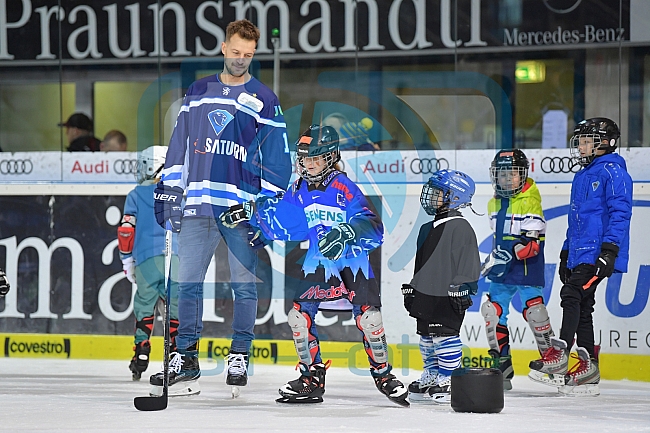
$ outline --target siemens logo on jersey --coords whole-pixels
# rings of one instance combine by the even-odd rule
[[[331,226],[342,223],[347,222],[346,212],[336,207],[321,205],[315,203],[306,207],[304,210],[307,221],[310,228],[320,224],[327,226]]]
[[[247,149],[244,147],[230,140],[214,140],[206,137],[205,142],[204,150],[199,150],[195,142],[195,153],[205,154],[209,153],[216,154],[228,155],[245,162],[247,157]]]

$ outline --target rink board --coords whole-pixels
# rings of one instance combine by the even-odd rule
[[[4,357],[116,360],[122,359],[126,362],[132,357],[133,338],[128,336],[82,335],[60,334],[25,334],[5,333],[0,335]],[[600,358],[601,378],[612,380],[629,380],[650,382],[650,356],[625,354],[603,353]],[[347,368],[354,374],[361,375],[369,374],[366,354],[361,343],[322,341],[321,346],[323,359],[332,361],[332,366]],[[251,364],[269,364],[294,365],[298,362],[292,340],[255,340],[251,352]],[[220,338],[202,338],[200,345],[200,357],[214,361],[202,369],[203,375],[220,374],[225,366],[224,356],[228,354],[231,340]],[[418,346],[414,344],[389,344],[389,362],[404,375],[408,375],[410,370],[422,370],[422,363]],[[485,349],[463,346],[463,365],[467,367],[490,367]],[[527,374],[529,361],[539,357],[538,352],[531,350],[513,350],[513,363],[516,374]],[[163,337],[152,337],[152,361],[162,361]]]

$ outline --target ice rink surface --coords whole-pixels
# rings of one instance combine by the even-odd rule
[[[275,403],[278,387],[299,374],[289,366],[256,365],[248,387],[242,389],[240,398],[233,400],[223,374],[203,376],[200,381],[202,392],[199,396],[170,398],[168,409],[158,412],[138,412],[133,405],[133,397],[147,395],[149,389],[147,377],[159,368],[158,363],[152,363],[140,382],[132,382],[127,361],[52,360],[5,358],[0,362],[0,431],[17,432],[41,431],[54,432],[241,432],[245,431],[266,432],[482,432],[562,432],[585,433],[614,432],[650,432],[650,382],[601,381],[601,395],[597,397],[561,397],[553,388],[533,383],[524,376],[516,376],[513,382],[514,389],[506,393],[504,410],[498,414],[478,414],[456,413],[447,405],[412,405],[409,409],[395,405],[377,391],[370,377],[358,376],[343,368],[332,368],[327,372],[326,391],[323,404],[285,405]],[[398,368],[395,374],[407,384],[419,376],[419,372],[413,370],[406,378]],[[215,369],[216,364],[202,361],[203,370]]]

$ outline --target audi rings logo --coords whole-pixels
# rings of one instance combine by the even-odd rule
[[[439,170],[444,169],[449,169],[449,162],[444,158],[416,158],[411,161],[410,166],[411,171],[415,174],[431,174]]]
[[[129,160],[117,159],[114,163],[114,170],[116,174],[136,174],[138,169],[138,164],[137,160],[133,159]]]
[[[574,173],[578,172],[581,168],[580,164],[571,158],[569,157],[544,157],[541,162],[541,170],[545,173]]]
[[[24,160],[15,160],[12,159],[8,160],[4,160],[0,161],[0,174],[6,175],[13,174],[30,174],[33,169],[33,164],[30,159]]]

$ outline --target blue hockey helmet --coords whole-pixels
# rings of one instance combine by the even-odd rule
[[[466,174],[456,170],[445,169],[436,171],[429,179],[423,187],[420,199],[421,205],[428,215],[434,215],[441,211],[452,209],[459,209],[467,206],[471,206],[471,200],[475,192],[475,182]]]
[[[323,126],[316,124],[312,124],[306,131],[302,133],[296,144],[297,150],[297,174],[311,184],[317,183],[321,181],[335,168],[336,164],[340,159],[339,144],[339,136],[335,128],[328,126]],[[320,171],[316,173],[309,162],[314,161],[307,159],[323,158],[325,163]],[[306,165],[310,165],[309,169]]]

